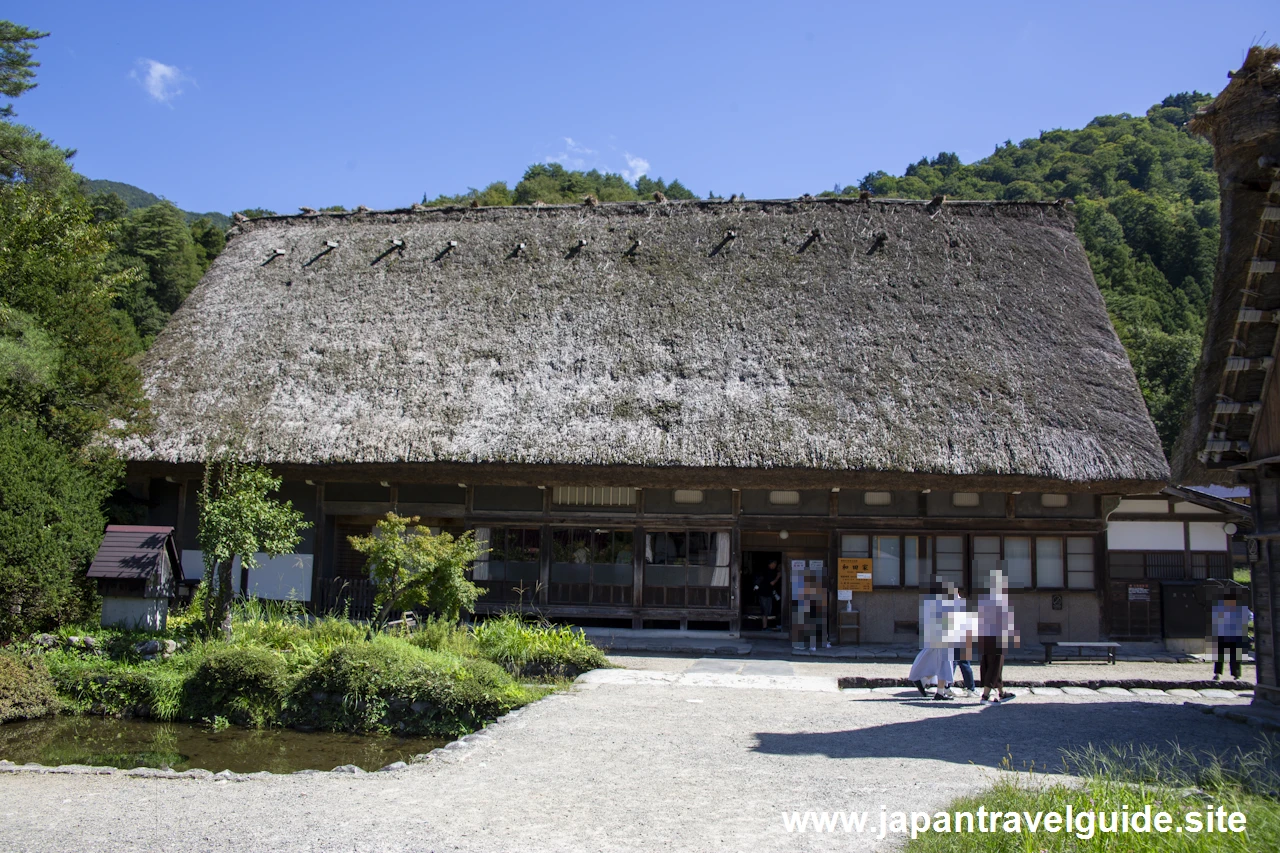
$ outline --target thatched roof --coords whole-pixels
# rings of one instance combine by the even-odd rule
[[[133,461],[200,462],[209,441],[236,435],[245,454],[276,465],[384,463],[626,466],[635,470],[773,471],[782,479],[866,482],[901,472],[1018,482],[1054,479],[1085,489],[1153,488],[1167,478],[1167,467],[1124,351],[1116,338],[1067,209],[1045,204],[808,200],[804,201],[641,203],[519,208],[442,209],[282,217],[241,223],[221,256],[148,352],[142,365],[156,431],[122,446]]]
[[[1247,461],[1256,433],[1259,407],[1270,371],[1278,328],[1272,313],[1280,308],[1280,275],[1273,271],[1280,259],[1280,221],[1269,218],[1280,210],[1280,110],[1280,48],[1253,47],[1244,64],[1216,100],[1192,121],[1192,129],[1208,137],[1213,144],[1221,194],[1221,241],[1203,348],[1194,391],[1194,405],[1174,452],[1174,473],[1179,483],[1233,483],[1234,476],[1225,467]],[[1265,317],[1242,319],[1241,309],[1265,311]],[[1250,359],[1248,364],[1229,360]]]

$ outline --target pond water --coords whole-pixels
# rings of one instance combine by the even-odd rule
[[[49,766],[77,764],[123,768],[146,767],[157,768],[168,767],[178,771],[196,768],[214,771],[289,773],[306,769],[327,771],[349,763],[371,771],[444,745],[444,739],[357,735],[337,733],[305,733],[287,729],[251,730],[233,727],[217,731],[187,723],[168,723],[81,716],[61,716],[0,725],[0,757],[19,764],[33,762]]]

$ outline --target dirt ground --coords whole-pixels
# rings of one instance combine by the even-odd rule
[[[1256,743],[1256,729],[1202,713],[1172,696],[1023,694],[1004,706],[922,701],[911,691],[840,692],[834,678],[874,664],[791,663],[786,661],[619,657],[632,668],[589,672],[575,688],[530,706],[422,764],[391,772],[219,778],[158,778],[124,774],[0,772],[0,851],[229,851],[691,851],[876,850],[898,846],[902,839],[865,834],[793,834],[784,829],[783,815],[792,811],[859,810],[898,810],[933,810],[990,782],[1003,764],[1052,772],[1061,766],[1060,749],[1090,743],[1181,744],[1222,750]]]

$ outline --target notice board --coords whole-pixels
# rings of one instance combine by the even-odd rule
[[[872,560],[868,558],[840,558],[838,564],[838,590],[843,591],[866,592],[872,591]]]

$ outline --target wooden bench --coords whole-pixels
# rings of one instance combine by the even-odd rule
[[[1045,664],[1053,663],[1053,654],[1055,647],[1076,648],[1082,656],[1085,650],[1102,651],[1106,652],[1108,664],[1115,664],[1117,652],[1121,645],[1116,642],[1043,642],[1045,650]]]

